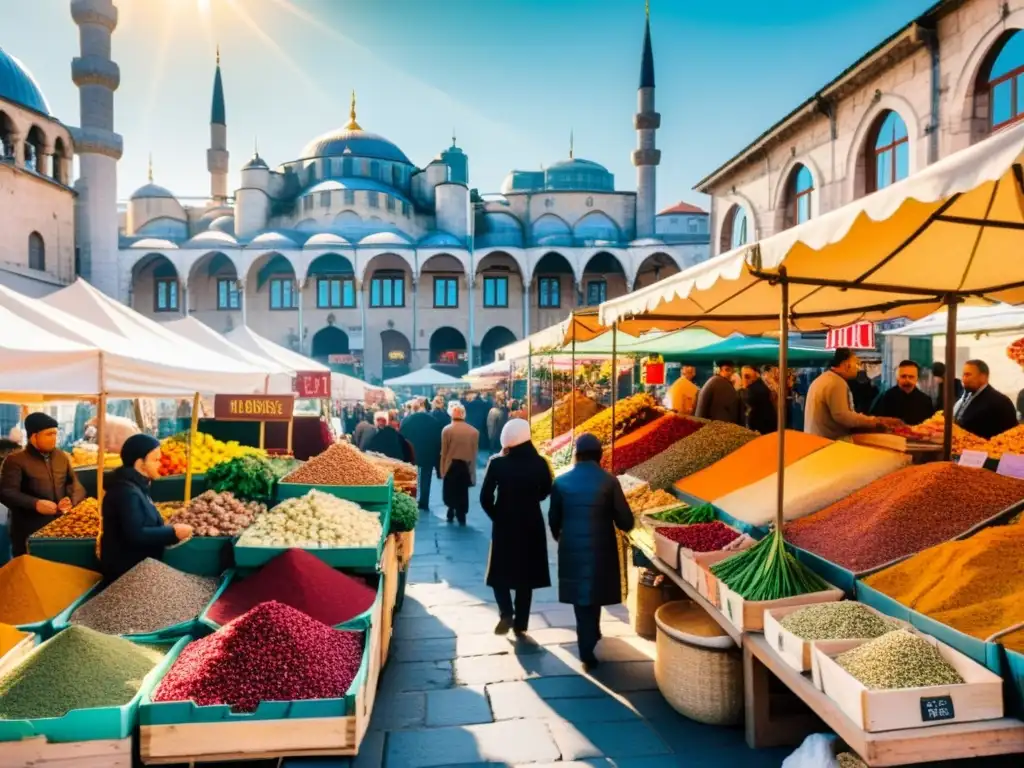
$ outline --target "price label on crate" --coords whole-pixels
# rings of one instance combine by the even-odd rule
[[[962,453],[958,462],[960,466],[976,468],[983,468],[987,460],[988,456],[985,451],[967,450]]]
[[[778,651],[780,654],[784,652],[784,647],[785,643],[784,640],[784,636],[780,630],[778,635],[777,640]]]
[[[1024,479],[1024,455],[1006,454],[1000,460],[997,469],[998,474],[1020,479]]]
[[[920,702],[921,714],[923,722],[931,722],[945,720],[951,720],[955,718],[954,707],[952,700],[950,696],[942,696],[938,697],[921,697]]]

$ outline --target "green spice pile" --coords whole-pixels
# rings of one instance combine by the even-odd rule
[[[33,719],[64,716],[70,710],[100,707],[118,707],[127,704],[138,693],[144,678],[164,657],[167,649],[134,644],[122,638],[105,635],[83,627],[69,627],[37,647],[0,681],[0,719]]]
[[[83,626],[108,634],[136,634],[151,633],[168,627],[195,619],[212,599],[217,587],[217,580],[184,573],[152,558],[147,558],[79,607],[71,614],[70,623]]]
[[[406,532],[414,529],[419,519],[419,511],[417,503],[414,498],[403,492],[397,491],[393,493],[389,533]]]
[[[673,444],[660,453],[629,470],[630,475],[648,482],[653,489],[664,489],[670,487],[676,480],[688,476],[713,464],[757,437],[757,433],[739,426],[725,422],[709,421],[702,428]]]
[[[780,625],[795,635],[805,640],[863,639],[874,639],[897,628],[895,623],[873,612],[861,603],[850,601],[842,601],[811,605],[782,617]]]
[[[897,689],[962,684],[964,681],[954,668],[942,657],[937,648],[926,640],[902,628],[883,635],[836,657],[836,663],[870,690]]]
[[[731,590],[749,601],[767,601],[824,591],[831,587],[816,574],[797,560],[786,548],[782,535],[777,530],[773,532],[749,549],[711,566],[711,572]]]

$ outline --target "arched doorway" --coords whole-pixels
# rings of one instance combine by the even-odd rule
[[[627,292],[626,279],[624,268],[617,257],[606,251],[602,251],[593,255],[588,261],[583,271],[582,304],[589,307],[596,307],[608,299],[623,295]]]
[[[496,351],[505,346],[514,342],[516,338],[513,332],[502,326],[495,326],[488,330],[481,341],[480,348],[480,365],[486,365],[494,361],[496,357]]]
[[[410,370],[411,347],[408,339],[402,333],[392,330],[385,330],[380,333],[382,350],[382,381],[407,374]]]
[[[318,331],[313,335],[311,357],[319,362],[326,364],[330,363],[330,355],[350,355],[349,337],[344,331],[332,325],[328,325]]]
[[[431,335],[429,357],[431,364],[438,370],[453,376],[462,377],[467,371],[466,338],[460,331],[450,327],[443,327],[438,329]]]

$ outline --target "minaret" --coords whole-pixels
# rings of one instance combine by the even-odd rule
[[[655,110],[655,82],[653,54],[650,33],[649,2],[645,6],[645,30],[643,44],[641,69],[638,93],[638,111],[634,118],[634,126],[637,133],[638,147],[632,154],[632,161],[637,170],[636,229],[636,238],[646,238],[655,236],[656,194],[656,168],[660,161],[660,152],[655,145],[656,130],[660,127],[660,115]]]
[[[72,129],[75,150],[79,160],[80,176],[75,185],[78,195],[76,202],[76,237],[79,250],[81,274],[97,288],[113,298],[124,299],[128,293],[120,286],[118,213],[117,204],[117,163],[123,152],[122,137],[114,132],[114,92],[119,87],[120,77],[119,67],[111,58],[111,36],[117,25],[118,12],[112,0],[71,0],[71,15],[80,32],[80,56],[72,60],[72,78],[80,93],[80,127]]]
[[[216,62],[211,113],[211,143],[207,153],[208,170],[211,176],[211,200],[216,203],[224,203],[228,196],[228,181],[229,155],[226,145],[226,112],[220,62],[219,45],[216,54]]]

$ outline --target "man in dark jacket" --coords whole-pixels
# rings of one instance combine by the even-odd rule
[[[772,397],[771,390],[761,377],[759,372],[755,366],[748,365],[743,367],[741,373],[745,386],[745,423],[748,429],[764,434],[773,433],[777,428],[777,409]]]
[[[933,400],[918,388],[919,367],[917,363],[911,360],[904,360],[899,365],[897,371],[897,385],[889,389],[877,397],[870,410],[870,415],[900,419],[904,423],[912,426],[920,424],[932,416],[935,411]]]
[[[418,506],[421,511],[429,511],[429,505],[432,475],[439,471],[441,451],[441,436],[442,428],[439,422],[430,416],[424,409],[423,403],[417,400],[413,407],[413,413],[406,417],[400,428],[400,434],[412,444],[418,469],[418,491],[419,495]]]
[[[376,432],[367,442],[364,450],[378,453],[411,464],[415,464],[415,454],[412,446],[389,421],[389,416],[387,412],[381,411],[375,414],[375,419]]]
[[[937,388],[935,402],[935,410],[940,411],[944,409],[944,389],[946,378],[946,369],[944,363],[940,362],[934,362],[931,368],[932,378],[937,383]],[[954,376],[953,381],[954,391],[953,400],[955,404],[962,397],[964,388],[963,384],[960,379]]]
[[[490,453],[490,447],[487,430],[487,420],[490,409],[490,404],[480,393],[476,393],[466,404],[466,422],[471,426],[475,428],[481,436],[479,449],[485,452],[485,459]]]
[[[498,453],[502,451],[501,440],[501,433],[508,419],[507,412],[500,400],[496,400],[488,413],[486,424],[486,433],[490,446],[491,453]]]
[[[989,439],[1016,426],[1018,422],[1014,403],[1004,394],[996,390],[988,384],[990,371],[988,366],[983,360],[969,360],[964,364],[963,375],[964,396],[958,401],[954,409],[955,423],[967,431],[984,438]]]
[[[45,413],[37,412],[25,417],[25,430],[29,444],[25,449],[8,455],[0,469],[0,503],[8,507],[10,515],[10,532],[14,557],[27,553],[27,539],[35,532],[83,500],[87,493],[78,481],[67,454],[56,448],[58,437],[58,423]]]
[[[447,412],[447,408],[443,396],[437,395],[434,399],[432,408],[429,415],[437,421],[440,425],[442,430],[451,423],[451,418]]]
[[[698,395],[695,413],[696,417],[742,425],[741,400],[731,380],[735,370],[732,360],[723,360],[716,363],[717,374],[713,376],[702,386]]]
[[[627,533],[633,527],[634,518],[618,480],[600,467],[602,448],[598,438],[588,433],[577,439],[575,467],[555,481],[552,488],[549,513],[549,527],[558,546],[559,601],[573,605],[577,624],[577,634],[581,660],[588,669],[597,666],[595,648],[601,637],[600,620],[602,606],[621,603],[621,577],[615,528]]]

